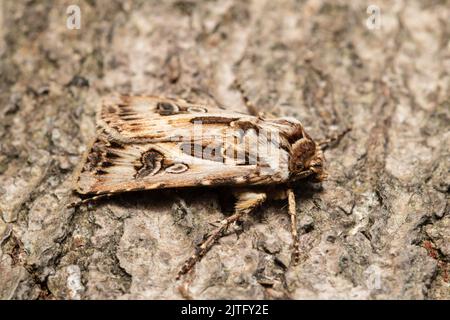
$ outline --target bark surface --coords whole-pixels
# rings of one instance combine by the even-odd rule
[[[450,6],[448,1],[377,1],[381,10],[381,28],[367,28],[367,1],[235,1],[227,0],[205,1],[1,1],[0,15],[0,299],[150,299],[181,298],[175,276],[183,262],[194,250],[195,244],[225,216],[217,189],[144,192],[123,195],[77,209],[65,208],[75,198],[71,193],[71,175],[95,129],[95,107],[100,98],[111,93],[170,95],[208,103],[218,103],[235,110],[245,111],[241,96],[232,83],[237,78],[260,111],[299,118],[312,136],[319,140],[351,126],[352,131],[325,153],[329,179],[320,185],[306,184],[296,189],[301,251],[300,264],[290,267],[290,221],[284,201],[266,204],[217,244],[198,265],[190,287],[193,298],[238,299],[282,298],[449,299],[450,227],[449,203],[450,165]],[[68,30],[66,8],[77,3],[81,10],[81,30]]]

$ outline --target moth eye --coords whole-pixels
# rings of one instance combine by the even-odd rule
[[[195,106],[196,107],[191,107],[187,108],[187,111],[193,113],[207,113],[207,109],[203,107]]]
[[[169,173],[173,173],[175,174],[184,172],[188,170],[188,166],[187,165],[182,163],[177,163],[179,164],[175,164],[165,169],[165,171]]]
[[[157,104],[156,111],[161,115],[171,115],[175,114],[179,112],[179,107],[176,105],[172,103],[166,102],[160,102]]]
[[[202,152],[203,148],[201,144],[189,143],[183,143],[181,144],[180,145],[180,149],[184,154],[189,155],[193,157],[202,158]]]

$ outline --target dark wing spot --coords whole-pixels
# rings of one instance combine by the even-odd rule
[[[137,168],[137,172],[135,176],[137,178],[142,178],[149,175],[154,175],[159,172],[162,167],[162,163],[164,159],[163,154],[153,149],[150,149],[142,154],[140,161],[141,161],[141,167]]]
[[[176,105],[172,103],[166,102],[160,102],[157,104],[156,111],[161,115],[170,115],[177,114],[179,111],[179,107]]]
[[[120,111],[119,114],[120,117],[126,119],[127,119],[131,117],[136,117],[137,115],[137,113],[133,111]]]
[[[232,126],[234,126],[244,131],[244,133],[251,129],[255,130],[256,134],[259,134],[260,127],[255,123],[251,121],[243,120],[238,120],[233,123]]]
[[[222,117],[218,116],[202,116],[198,117],[190,118],[190,122],[193,123],[212,124],[229,124],[234,121],[238,120],[239,118]]]
[[[116,159],[121,157],[115,153],[111,152],[112,151],[107,151],[106,154],[106,158],[109,159]]]
[[[143,118],[136,114],[133,115],[129,115],[122,117],[125,119],[123,120],[132,121],[140,120]]]
[[[109,161],[104,161],[101,163],[101,167],[105,168],[113,166],[113,163]]]
[[[108,106],[108,113],[116,113],[117,109],[113,106]]]
[[[128,103],[121,103],[123,104],[118,104],[118,107],[123,110],[130,110],[130,107]]]
[[[110,141],[109,144],[113,149],[124,149],[124,146],[121,144],[114,141]]]
[[[129,130],[129,131],[134,132],[140,132],[144,129],[141,127],[131,127]]]
[[[93,168],[94,166],[95,168],[100,161],[101,160],[101,156],[100,153],[91,151],[92,152],[88,154],[87,160],[87,164],[89,164],[89,167]]]
[[[211,179],[211,184],[214,185],[235,185],[236,183],[236,179],[232,177],[227,177],[225,178],[215,178]]]

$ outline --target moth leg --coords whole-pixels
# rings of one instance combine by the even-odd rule
[[[183,275],[189,272],[203,257],[212,247],[219,238],[222,237],[229,227],[235,222],[245,215],[248,214],[263,203],[267,197],[265,192],[253,192],[245,191],[237,193],[238,198],[235,207],[235,213],[232,215],[222,220],[219,227],[211,233],[207,239],[200,245],[196,253],[187,260],[177,275],[177,280]]]
[[[330,147],[331,144],[342,139],[351,129],[352,128],[348,127],[347,128],[336,134],[323,140],[318,142],[317,144],[319,145],[322,150],[324,150]]]
[[[80,206],[92,202],[96,201],[100,199],[107,198],[113,196],[113,194],[100,194],[102,195],[98,195],[76,201],[73,202],[67,205],[67,208],[79,207]]]
[[[299,244],[299,240],[297,230],[297,223],[296,206],[295,195],[292,189],[288,189],[288,210],[291,220],[291,232],[293,241],[293,245],[292,260],[294,265],[297,265],[299,261],[300,253]]]

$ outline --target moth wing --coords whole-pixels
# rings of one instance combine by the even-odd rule
[[[99,131],[95,141],[88,150],[76,177],[76,190],[82,194],[98,194],[151,189],[217,185],[250,185],[273,184],[287,181],[289,174],[288,166],[289,152],[264,133],[264,126],[280,126],[279,122],[258,124],[255,117],[204,106],[195,105],[181,100],[151,97],[120,97],[104,102],[99,113]],[[202,126],[202,132],[197,138],[195,131],[197,120]]]

